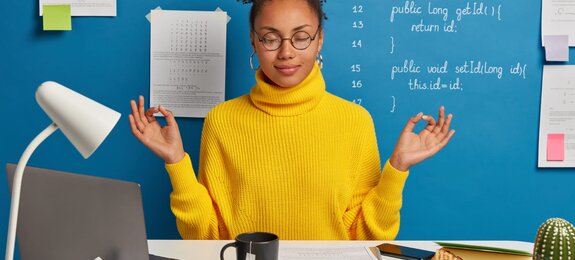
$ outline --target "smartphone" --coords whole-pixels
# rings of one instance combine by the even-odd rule
[[[414,260],[430,260],[435,254],[435,252],[428,251],[409,247],[402,246],[386,243],[377,246],[382,255],[389,256],[401,259]]]

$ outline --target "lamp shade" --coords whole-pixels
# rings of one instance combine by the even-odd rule
[[[82,95],[55,82],[48,81],[41,84],[36,91],[36,99],[38,103],[58,127],[82,155],[84,158],[88,158],[97,148],[111,131],[120,118],[121,114]]]

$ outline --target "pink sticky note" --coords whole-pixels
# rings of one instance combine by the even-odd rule
[[[544,42],[546,58],[547,61],[569,61],[569,50],[568,35],[544,35]]]
[[[563,161],[564,159],[564,134],[548,134],[547,139],[547,160],[550,161]]]

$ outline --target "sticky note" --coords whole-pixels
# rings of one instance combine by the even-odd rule
[[[545,53],[547,61],[569,61],[569,52],[568,35],[545,35],[544,38]]]
[[[71,19],[71,8],[69,4],[67,5],[43,5],[43,30],[72,30]]]
[[[563,161],[564,159],[564,134],[548,134],[547,137],[547,160],[550,161]]]

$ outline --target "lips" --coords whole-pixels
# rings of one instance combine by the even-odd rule
[[[290,76],[295,74],[300,67],[299,65],[275,65],[277,66],[273,66],[283,75],[286,76]]]

